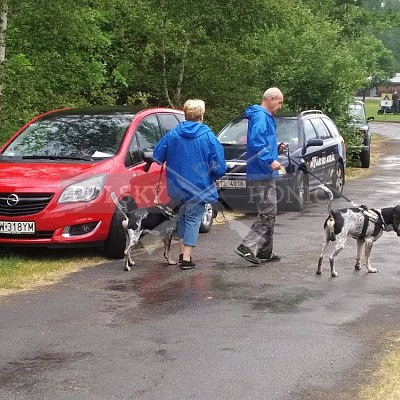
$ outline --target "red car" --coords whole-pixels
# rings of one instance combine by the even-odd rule
[[[113,258],[122,258],[125,247],[125,233],[121,225],[122,216],[109,196],[112,191],[129,208],[153,206],[156,196],[162,204],[169,200],[166,190],[164,169],[160,180],[160,165],[152,163],[147,173],[143,155],[167,132],[184,119],[183,111],[166,108],[145,108],[138,106],[113,106],[57,110],[46,113],[34,119],[21,128],[0,150],[0,245],[57,247],[72,246],[104,246],[106,256]],[[200,231],[207,232],[212,225],[214,213],[211,205],[207,205]]]

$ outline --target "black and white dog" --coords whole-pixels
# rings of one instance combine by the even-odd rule
[[[178,263],[170,258],[170,250],[173,234],[176,228],[177,220],[177,213],[179,208],[176,204],[160,205],[145,208],[133,209],[127,213],[122,205],[118,200],[114,193],[111,193],[111,197],[118,208],[123,214],[125,218],[122,222],[122,226],[126,231],[126,246],[124,252],[124,270],[130,271],[135,262],[132,260],[131,251],[138,242],[143,233],[149,233],[163,237],[164,249],[164,255],[169,265],[175,265]]]
[[[329,258],[332,278],[338,276],[334,266],[334,259],[344,247],[349,236],[357,240],[357,251],[355,269],[361,270],[360,261],[363,243],[364,245],[365,265],[369,273],[373,273],[377,272],[377,268],[372,268],[369,260],[373,243],[379,239],[384,232],[395,231],[400,237],[400,231],[399,227],[400,219],[400,205],[378,209],[368,209],[364,206],[358,207],[335,209],[331,209],[331,203],[333,196],[332,192],[327,188],[323,188],[329,196],[329,215],[324,224],[325,235],[325,239],[319,259],[318,266],[316,273],[321,275],[323,256],[325,251],[330,241],[336,241],[335,249]]]

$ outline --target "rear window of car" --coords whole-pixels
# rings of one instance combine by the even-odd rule
[[[323,140],[326,140],[331,138],[332,137],[327,127],[323,122],[321,118],[312,118],[310,120],[316,131],[319,138]]]
[[[329,130],[332,136],[332,137],[336,138],[340,136],[340,133],[337,128],[335,124],[328,118],[323,118],[323,121]]]

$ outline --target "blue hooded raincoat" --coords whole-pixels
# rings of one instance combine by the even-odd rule
[[[153,158],[160,164],[166,162],[167,166],[167,189],[169,197],[175,200],[182,202],[195,201],[207,203],[215,203],[218,199],[218,194],[214,181],[222,177],[227,169],[222,146],[208,126],[202,123],[190,121],[184,121],[167,133],[156,145],[153,154]]]
[[[272,171],[270,165],[273,161],[278,159],[278,146],[276,132],[276,123],[272,115],[266,109],[259,105],[252,105],[247,108],[245,114],[247,119],[249,120],[247,136],[247,164],[246,168],[247,174],[247,179],[252,180],[261,180],[271,178],[278,175],[279,171]]]

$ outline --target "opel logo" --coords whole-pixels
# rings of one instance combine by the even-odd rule
[[[19,198],[16,194],[13,194],[9,195],[6,201],[8,206],[13,207],[11,206],[16,206],[19,202]]]

